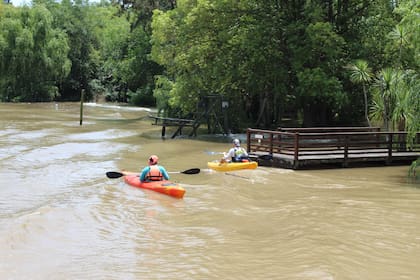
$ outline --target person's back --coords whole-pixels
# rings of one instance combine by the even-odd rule
[[[247,151],[243,148],[240,146],[240,142],[239,139],[234,139],[233,141],[233,145],[234,147],[229,150],[228,153],[226,153],[222,159],[222,161],[227,162],[225,161],[239,162],[248,161],[249,157]]]
[[[163,166],[158,165],[158,158],[155,154],[149,157],[148,166],[144,167],[140,175],[140,181],[143,182],[156,181],[169,180],[169,176],[166,170]]]

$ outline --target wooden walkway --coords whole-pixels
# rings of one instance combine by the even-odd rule
[[[190,135],[190,136],[195,135],[196,135],[196,130],[200,124],[195,121],[196,120],[188,119],[174,118],[160,117],[149,115],[149,119],[150,118],[154,120],[153,126],[154,125],[162,126],[162,130],[161,134],[162,138],[164,138],[166,134],[166,127],[174,126],[177,127],[171,138],[173,139],[174,138],[179,135],[182,135],[182,129],[185,127],[192,127],[192,131]]]
[[[408,164],[420,157],[420,133],[417,133],[413,146],[407,147],[406,142],[407,132],[381,132],[379,128],[367,127],[344,127],[342,128],[290,128],[284,129],[280,128],[276,131],[252,129],[247,129],[247,149],[253,159],[257,160],[261,166],[268,166],[293,169],[311,169],[329,167],[344,167],[382,164],[383,165]]]

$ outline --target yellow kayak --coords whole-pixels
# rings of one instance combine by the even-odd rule
[[[207,164],[209,168],[218,171],[230,171],[246,169],[253,169],[257,168],[258,164],[258,163],[254,161],[244,162],[235,162],[225,163],[221,163],[218,161],[212,161]]]

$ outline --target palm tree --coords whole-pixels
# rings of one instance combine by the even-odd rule
[[[399,57],[398,62],[399,60],[399,66],[402,67],[402,56],[403,46],[404,46],[409,43],[408,42],[406,38],[407,37],[407,33],[405,29],[402,25],[397,25],[389,34],[389,38],[396,41],[398,44],[399,53]]]
[[[368,126],[371,126],[370,120],[368,114],[368,99],[367,94],[366,87],[372,80],[373,75],[371,70],[366,61],[364,60],[358,59],[360,60],[356,60],[354,64],[351,64],[346,67],[350,72],[350,80],[354,83],[358,84],[362,84],[363,92],[364,96],[365,114],[365,118],[367,122]]]
[[[379,74],[379,79],[377,79],[376,88],[380,90],[375,91],[373,98],[373,105],[371,109],[371,117],[376,120],[383,120],[387,131],[389,131],[390,126],[393,131],[397,130],[400,131],[408,130],[414,119],[418,119],[418,114],[415,100],[413,98],[417,94],[413,91],[415,88],[411,83],[415,77],[411,71],[405,71],[389,68],[385,68]],[[410,134],[408,139],[404,135],[399,135],[400,149],[406,149],[406,144],[402,142],[408,142],[410,145]]]
[[[385,68],[379,72],[375,81],[375,90],[373,96],[373,104],[370,115],[372,119],[379,121],[383,121],[386,130],[389,131],[391,125],[391,129],[394,130],[396,124],[400,123],[401,112],[403,112],[402,104],[406,102],[403,100],[406,95],[402,81],[402,71],[390,68]],[[396,113],[400,111],[400,114]]]

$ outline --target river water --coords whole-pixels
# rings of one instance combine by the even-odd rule
[[[148,109],[89,104],[85,104],[83,126],[79,125],[79,103],[0,104],[0,279],[258,279],[418,279],[420,272],[420,185],[407,179],[408,166],[296,171],[264,167],[227,173],[210,172],[205,163],[218,158],[205,151],[223,152],[230,147],[229,140],[221,137],[214,141],[201,135],[196,138],[160,139],[160,127],[151,125]],[[171,174],[171,180],[178,182],[187,190],[182,200],[128,186],[120,179],[107,179],[104,172],[125,170],[138,171],[145,165],[150,154],[157,154],[168,171],[181,171],[191,168],[201,168],[200,175]]]

